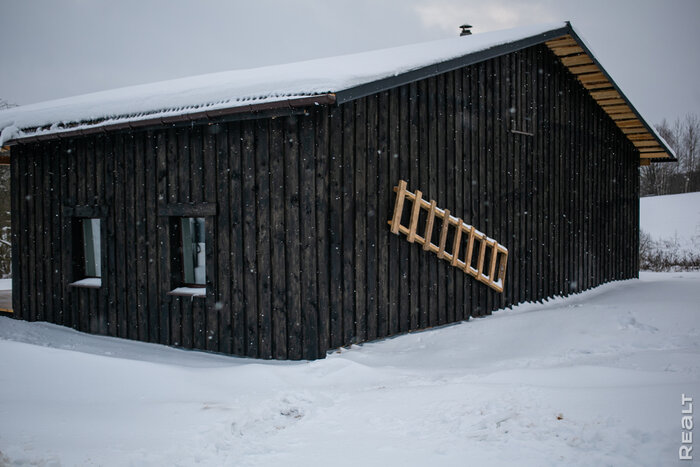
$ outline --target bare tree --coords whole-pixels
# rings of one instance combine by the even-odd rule
[[[683,119],[678,118],[673,124],[669,124],[665,119],[655,128],[674,151],[678,159],[678,163],[670,163],[652,164],[641,169],[640,176],[640,187],[642,195],[657,195],[689,192],[700,190],[700,119],[697,114],[689,114]]]
[[[10,174],[9,167],[4,165],[0,165],[0,278],[8,277],[10,273],[11,254],[10,207]],[[15,107],[17,105],[0,98],[0,110]]]
[[[16,105],[18,104],[11,103],[5,100],[0,98],[0,110],[10,108],[18,106]]]
[[[697,114],[689,114],[683,123],[681,137],[681,146],[685,152],[684,168],[686,172],[694,172],[699,169],[698,164],[700,145],[700,119]]]

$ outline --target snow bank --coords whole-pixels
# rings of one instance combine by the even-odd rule
[[[340,466],[587,465],[671,465],[676,461],[680,439],[681,394],[700,396],[700,273],[646,274],[639,280],[611,283],[576,296],[540,304],[525,304],[483,319],[345,349],[316,362],[270,362],[220,356],[79,333],[59,326],[0,318],[0,463],[23,465],[232,465]]]
[[[117,89],[12,108],[0,112],[0,146],[10,139],[26,135],[20,130],[38,127],[49,127],[31,134],[50,133],[168,116],[298,98],[339,91],[497,46],[565,27],[567,23],[553,23],[478,34],[387,49],[281,65],[216,73]],[[78,122],[87,122],[79,126],[63,129],[62,125],[74,124]]]
[[[692,193],[642,198],[640,202],[640,268],[655,271],[700,269],[700,192]]]
[[[640,198],[640,228],[652,236],[653,240],[675,239],[682,248],[693,248],[700,252],[700,192],[648,197]]]

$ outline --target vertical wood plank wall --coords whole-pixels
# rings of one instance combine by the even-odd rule
[[[260,358],[321,358],[328,349],[487,314],[513,304],[577,292],[608,281],[638,276],[638,154],[621,132],[545,46],[538,46],[333,107],[315,107],[305,115],[110,134],[12,147],[12,183],[14,300],[15,317],[28,320],[45,320],[87,332]],[[387,223],[394,205],[393,187],[400,179],[507,247],[510,253],[504,294],[499,294],[399,236],[391,235]],[[166,296],[171,287],[169,221],[157,210],[172,203],[217,203],[217,216],[207,217],[207,298]],[[102,288],[90,289],[69,287],[72,278],[72,225],[66,206],[105,206],[102,229]]]

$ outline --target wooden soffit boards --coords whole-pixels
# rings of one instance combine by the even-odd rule
[[[646,166],[648,162],[675,161],[675,157],[665,144],[641,117],[628,100],[601,66],[579,39],[569,34],[544,42],[577,79],[617,125],[639,152],[641,164]]]

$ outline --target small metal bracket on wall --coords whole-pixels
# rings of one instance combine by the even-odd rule
[[[407,240],[411,243],[417,242],[423,246],[423,250],[436,253],[438,258],[446,260],[453,266],[499,292],[503,292],[508,254],[508,249],[468,224],[464,223],[462,219],[451,216],[449,209],[439,209],[433,199],[429,202],[423,199],[421,190],[417,190],[415,194],[407,190],[407,182],[401,179],[394,189],[397,195],[392,219],[388,221],[392,233],[397,234],[401,233],[407,236]],[[406,198],[413,203],[408,227],[400,224]],[[434,224],[436,217],[442,220],[438,245],[431,242]],[[423,236],[418,235],[417,231],[419,218],[421,209],[428,211]],[[451,252],[446,251],[448,232],[451,227],[455,227]],[[466,242],[465,256],[460,260],[460,251]],[[490,254],[488,264],[485,264],[487,250]],[[486,266],[489,274],[483,274]],[[476,268],[472,263],[476,260]]]
[[[511,133],[516,134],[528,136],[534,136],[534,133],[523,131],[512,129],[511,128]]]

